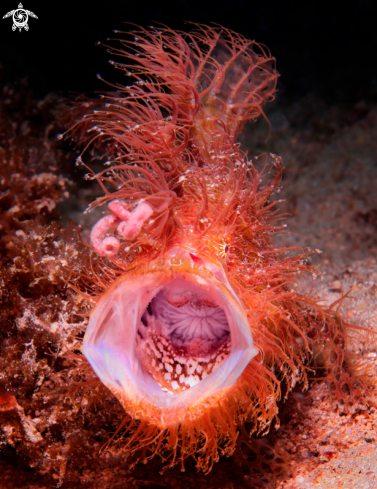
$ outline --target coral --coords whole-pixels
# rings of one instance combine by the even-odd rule
[[[65,474],[70,446],[77,444],[76,421],[72,413],[79,410],[66,396],[78,362],[64,358],[81,346],[78,337],[85,330],[87,303],[66,286],[72,272],[81,270],[87,255],[85,246],[80,242],[77,225],[70,225],[64,230],[50,221],[58,216],[57,205],[67,197],[70,182],[59,173],[67,161],[67,151],[55,142],[57,130],[52,110],[56,105],[56,98],[52,96],[38,103],[32,99],[24,84],[12,88],[5,87],[0,108],[1,126],[1,214],[0,255],[1,277],[0,302],[0,437],[3,473],[2,478],[8,487],[27,484],[27,468],[34,467],[42,473],[47,473],[50,481],[59,481]],[[13,463],[19,468],[13,473]],[[23,106],[24,112],[17,112]]]
[[[11,235],[16,231],[28,231],[33,222],[48,223],[59,215],[56,209],[57,205],[69,196],[68,189],[69,181],[60,174],[65,162],[66,157],[63,151],[52,144],[50,135],[53,131],[53,117],[51,112],[57,100],[53,97],[48,97],[37,105],[27,93],[23,85],[14,87],[4,86],[2,96],[2,102],[0,109],[0,127],[1,135],[0,156],[1,166],[0,195],[0,232]],[[44,123],[44,132],[37,131],[33,122],[39,118],[47,119]],[[24,113],[17,112],[23,106]]]

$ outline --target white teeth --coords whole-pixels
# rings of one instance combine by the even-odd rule
[[[147,342],[149,347],[150,347],[154,354],[157,358],[161,358],[162,357],[162,353],[159,351],[157,349],[153,341],[151,341],[148,337]]]
[[[193,387],[195,385],[199,382],[199,380],[198,376],[194,376],[190,375],[185,381],[186,385],[189,385],[189,387]]]
[[[187,388],[191,388],[200,382],[213,372],[217,370],[222,363],[229,357],[231,349],[230,341],[223,343],[215,353],[209,357],[194,358],[181,355],[177,356],[175,349],[169,339],[158,335],[150,331],[145,341],[139,340],[137,348],[141,359],[146,369],[158,383],[162,388],[175,391],[175,395]],[[156,368],[157,357],[156,352],[162,356],[162,360]],[[163,346],[162,351],[158,350]]]
[[[165,368],[170,374],[173,370],[173,367],[167,363],[165,363]]]

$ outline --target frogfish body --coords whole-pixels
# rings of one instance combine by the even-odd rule
[[[264,47],[226,29],[199,26],[192,34],[185,34],[164,29],[139,30],[132,41],[123,41],[120,49],[110,48],[112,54],[129,57],[129,64],[111,63],[134,79],[132,84],[103,95],[101,99],[80,101],[71,110],[74,123],[70,132],[80,143],[106,154],[108,168],[96,174],[91,169],[89,176],[100,184],[105,193],[92,206],[107,205],[108,213],[94,225],[90,235],[94,273],[98,292],[81,350],[99,378],[119,400],[127,414],[123,426],[128,431],[122,440],[124,454],[136,453],[143,462],[157,453],[171,466],[193,455],[199,468],[208,471],[221,454],[231,454],[235,448],[238,426],[246,421],[252,423],[254,432],[267,432],[273,420],[278,424],[278,405],[283,387],[288,394],[297,383],[306,389],[308,364],[321,352],[332,362],[326,373],[331,382],[344,384],[350,380],[342,367],[346,323],[333,311],[323,309],[311,299],[300,295],[295,290],[296,276],[309,270],[303,256],[292,256],[274,247],[270,237],[284,227],[276,225],[277,212],[269,197],[278,189],[282,168],[281,159],[272,154],[249,160],[240,148],[237,138],[246,121],[263,115],[263,105],[274,97],[277,75],[274,59]]]

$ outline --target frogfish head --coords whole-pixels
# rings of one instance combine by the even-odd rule
[[[211,404],[215,405],[234,384],[258,351],[255,347],[244,307],[229,283],[222,265],[202,259],[193,253],[182,249],[173,249],[163,258],[159,258],[136,268],[117,279],[101,297],[91,315],[82,350],[98,376],[131,414],[143,413],[143,417],[163,429],[169,424],[199,417]]]
[[[296,275],[311,270],[301,255],[286,254],[289,250],[275,249],[271,237],[284,227],[275,223],[277,216],[271,194],[278,189],[282,168],[281,160],[274,154],[249,160],[236,139],[245,122],[263,114],[263,105],[274,97],[277,76],[274,60],[266,49],[227,29],[199,27],[191,34],[178,33],[165,28],[137,31],[134,41],[122,41],[132,64],[112,64],[134,77],[134,84],[104,95],[98,100],[85,99],[75,103],[68,112],[73,121],[70,133],[81,144],[105,155],[108,168],[96,174],[91,169],[88,177],[100,185],[104,193],[91,207],[107,205],[108,213],[95,224],[90,235],[92,261],[88,270],[96,289],[95,303],[83,341],[82,352],[99,378],[118,399],[128,416],[122,425],[127,433],[122,439],[121,448],[125,455],[133,454],[145,461],[157,453],[171,466],[191,456],[195,457],[199,468],[208,471],[221,454],[230,454],[235,450],[238,426],[246,421],[250,422],[253,432],[267,432],[273,420],[278,427],[278,404],[284,383],[284,392],[289,393],[297,383],[307,388],[307,365],[324,345],[332,363],[333,383],[343,383],[344,321],[333,311],[323,309],[312,299],[295,292]],[[125,50],[112,48],[111,53],[125,56]]]

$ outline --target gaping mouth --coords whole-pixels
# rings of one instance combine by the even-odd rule
[[[177,394],[197,384],[219,368],[228,357],[231,350],[231,341],[229,324],[224,310],[211,297],[206,291],[182,278],[177,278],[168,283],[151,301],[141,318],[136,345],[138,356],[144,367],[157,382],[165,392]]]
[[[83,344],[83,352],[102,382],[107,385],[127,409],[148,405],[164,411],[165,415],[170,411],[175,415],[203,402],[207,399],[218,394],[236,381],[256,353],[245,313],[239,301],[230,287],[223,273],[214,273],[202,264],[176,258],[148,264],[126,274],[115,282],[100,299],[92,313]]]

